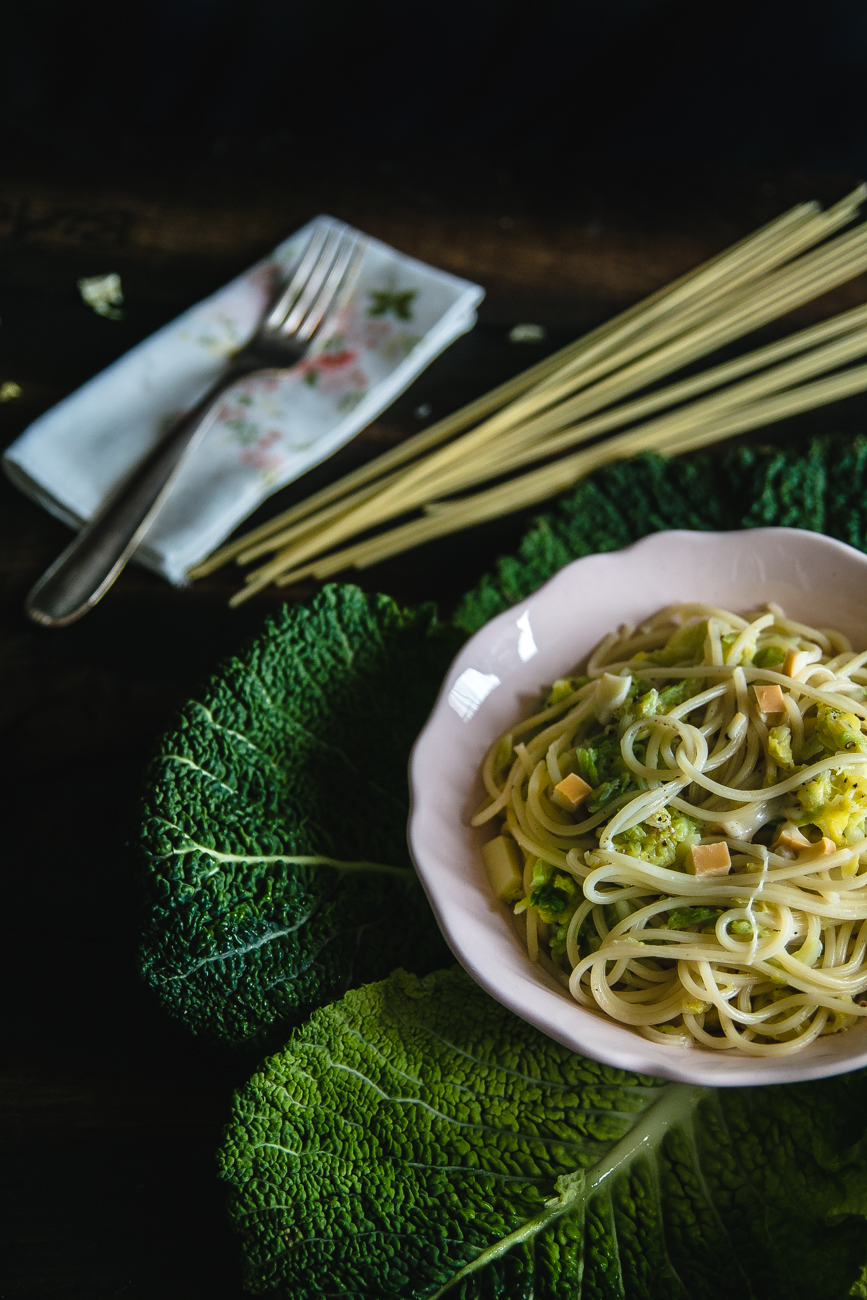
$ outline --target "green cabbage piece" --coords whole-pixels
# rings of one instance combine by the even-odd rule
[[[695,623],[688,623],[676,629],[669,638],[664,647],[647,655],[648,660],[661,665],[669,666],[694,660],[701,660],[705,641],[707,636],[707,620],[702,620]]]
[[[586,811],[591,814],[598,812],[626,792],[636,787],[631,775],[624,773],[621,777],[602,782],[593,793],[593,798],[587,802]]]
[[[684,859],[691,846],[701,841],[697,825],[691,818],[675,809],[663,808],[639,824],[613,837],[613,844],[617,851],[649,862],[662,867],[669,867]]]
[[[861,838],[862,825],[867,814],[867,762],[861,765],[822,772],[796,789],[795,794],[802,810],[802,819],[813,823],[840,848]],[[813,735],[804,747],[801,757],[808,762],[839,752],[867,752],[867,737],[861,730],[861,722],[857,715],[820,703],[817,708],[816,723]]]
[[[601,734],[584,741],[576,750],[578,775],[593,787],[593,797],[587,804],[588,812],[593,813],[605,806],[620,794],[635,786],[631,772],[623,761],[619,738],[612,734]]]
[[[787,725],[781,725],[770,729],[768,735],[768,750],[771,757],[777,765],[783,768],[790,768],[794,766],[794,760],[791,745],[791,728]]]
[[[530,902],[537,909],[542,920],[550,924],[562,923],[567,913],[570,918],[582,900],[577,884],[571,876],[561,873],[555,873],[551,880],[533,889]]]
[[[553,683],[544,700],[544,707],[548,708],[567,698],[591,680],[586,676],[559,678]]]
[[[283,609],[243,654],[229,660],[184,709],[153,760],[145,796],[141,833],[145,872],[145,912],[140,968],[166,1008],[197,1032],[233,1045],[284,1042],[287,1028],[352,985],[382,977],[400,963],[420,972],[442,965],[448,954],[410,863],[404,835],[408,810],[406,760],[462,636],[438,622],[432,606],[403,611],[387,596],[367,596],[354,586],[332,586],[307,605]]]
[[[771,644],[760,648],[753,656],[752,663],[756,668],[774,669],[783,664],[785,657],[785,651],[780,645]]]
[[[648,687],[647,682],[634,680],[626,701],[620,708],[614,710],[614,715],[618,721],[618,732],[622,736],[630,725],[640,718],[653,715],[661,711],[659,692],[654,688]]]
[[[814,824],[840,847],[862,838],[861,830],[867,811],[867,764],[821,773],[795,791],[803,812],[803,820]]]
[[[867,1079],[864,1071],[810,1084],[722,1091],[668,1083],[586,1060],[556,1043],[493,1001],[459,969],[419,978],[401,971],[316,1013],[281,1053],[269,1059],[237,1096],[218,1162],[230,1190],[230,1215],[242,1238],[249,1290],[299,1300],[338,1296],[359,1300],[436,1300],[446,1294],[466,1300],[790,1300],[795,1295],[828,1300],[867,1295]]]
[[[706,686],[703,678],[685,678],[670,686],[663,688],[659,693],[660,711],[664,713],[669,711],[693,696],[699,694]]]
[[[861,722],[858,716],[847,711],[843,711],[819,702],[817,709],[815,735],[830,753],[841,751],[867,751],[867,738],[861,729]]]
[[[748,639],[742,648],[737,659],[733,661],[729,658],[729,653],[736,642],[740,634],[736,632],[722,635],[720,640],[725,662],[735,665],[748,665],[755,662],[755,655],[757,639],[757,633]]]
[[[712,922],[715,923],[724,909],[699,906],[686,906],[672,910],[668,913],[667,928],[676,930],[695,929]],[[748,923],[748,933],[752,933],[752,926]]]

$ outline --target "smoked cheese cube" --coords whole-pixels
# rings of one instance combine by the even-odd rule
[[[759,710],[764,714],[774,714],[783,712],[785,708],[784,696],[780,684],[771,684],[754,686],[754,691]]]
[[[786,654],[782,669],[783,673],[791,677],[796,677],[801,670],[807,665],[809,657],[808,653],[804,651],[789,649]]]
[[[787,822],[782,824],[770,846],[772,851],[786,850],[797,854],[803,849],[810,847],[810,842],[793,822]]]
[[[513,839],[499,836],[484,845],[482,849],[483,859],[490,886],[496,898],[509,902],[514,901],[523,896],[523,862],[520,849]]]
[[[807,861],[822,858],[838,851],[838,847],[830,838],[823,836],[817,843],[808,843],[807,847],[801,850],[798,856],[800,861]]]
[[[698,877],[708,877],[725,876],[730,872],[731,860],[728,846],[725,842],[721,841],[716,843],[696,845],[691,848],[686,860],[687,871]]]
[[[575,773],[570,773],[553,788],[552,795],[552,800],[567,812],[574,812],[592,791],[592,787]]]

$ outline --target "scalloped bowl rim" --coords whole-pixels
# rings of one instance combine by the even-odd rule
[[[790,1058],[753,1058],[742,1052],[653,1043],[631,1028],[578,1005],[540,965],[531,963],[514,929],[507,906],[491,899],[479,847],[490,835],[489,828],[471,829],[467,821],[484,796],[478,770],[489,745],[520,716],[528,716],[542,686],[574,669],[605,633],[625,621],[638,622],[670,603],[697,599],[741,611],[776,599],[792,617],[845,631],[857,647],[867,647],[867,555],[824,535],[785,527],[721,533],[674,530],[652,534],[622,550],[591,555],[568,564],[531,596],[491,620],[467,641],[451,666],[428,721],[415,744],[410,760],[411,806],[408,833],[411,854],[442,931],[457,960],[485,990],[525,1020],[578,1053],[627,1070],[700,1085],[735,1086],[790,1082],[827,1077],[867,1065],[867,1023],[818,1040]]]

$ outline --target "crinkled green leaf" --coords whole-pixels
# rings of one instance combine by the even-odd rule
[[[526,598],[568,562],[587,555],[620,549],[651,533],[667,529],[720,530],[787,525],[825,533],[867,551],[867,437],[825,436],[783,447],[744,447],[665,459],[652,453],[617,462],[587,477],[534,521],[524,536],[517,553],[499,560],[495,570],[466,595],[456,615],[456,623],[473,633],[494,615]]]
[[[230,1214],[243,1239],[248,1288],[298,1300],[333,1297],[379,1300],[434,1300],[441,1296],[513,1300],[785,1300],[838,1300],[863,1293],[867,1254],[867,1081],[863,1072],[815,1084],[719,1091],[671,1084],[604,1066],[571,1053],[492,1001],[463,972],[453,968],[421,979],[401,971],[316,1013],[282,1053],[269,1059],[238,1096],[220,1155],[222,1177],[231,1185]]]
[[[447,953],[409,861],[405,840],[408,754],[461,637],[438,622],[431,606],[402,611],[391,599],[347,587],[328,587],[308,605],[283,609],[247,651],[224,664],[161,742],[148,782],[142,828],[146,870],[146,914],[141,967],[167,1008],[194,1029],[231,1043],[260,1042],[357,983],[382,977],[400,963],[422,972],[442,963]]]

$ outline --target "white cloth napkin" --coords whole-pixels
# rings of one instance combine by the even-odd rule
[[[288,374],[246,378],[227,392],[217,419],[185,462],[136,558],[175,583],[184,583],[187,570],[213,550],[265,498],[332,454],[387,407],[440,352],[475,323],[475,308],[483,296],[481,287],[425,265],[372,238],[368,239],[357,279],[347,302],[307,357]],[[342,224],[322,215],[282,243],[271,255],[141,343],[34,422],[5,453],[3,465],[11,481],[74,529],[93,516],[105,499],[181,414],[194,405],[224,370],[227,358],[251,336],[277,284],[298,259],[319,223]]]

